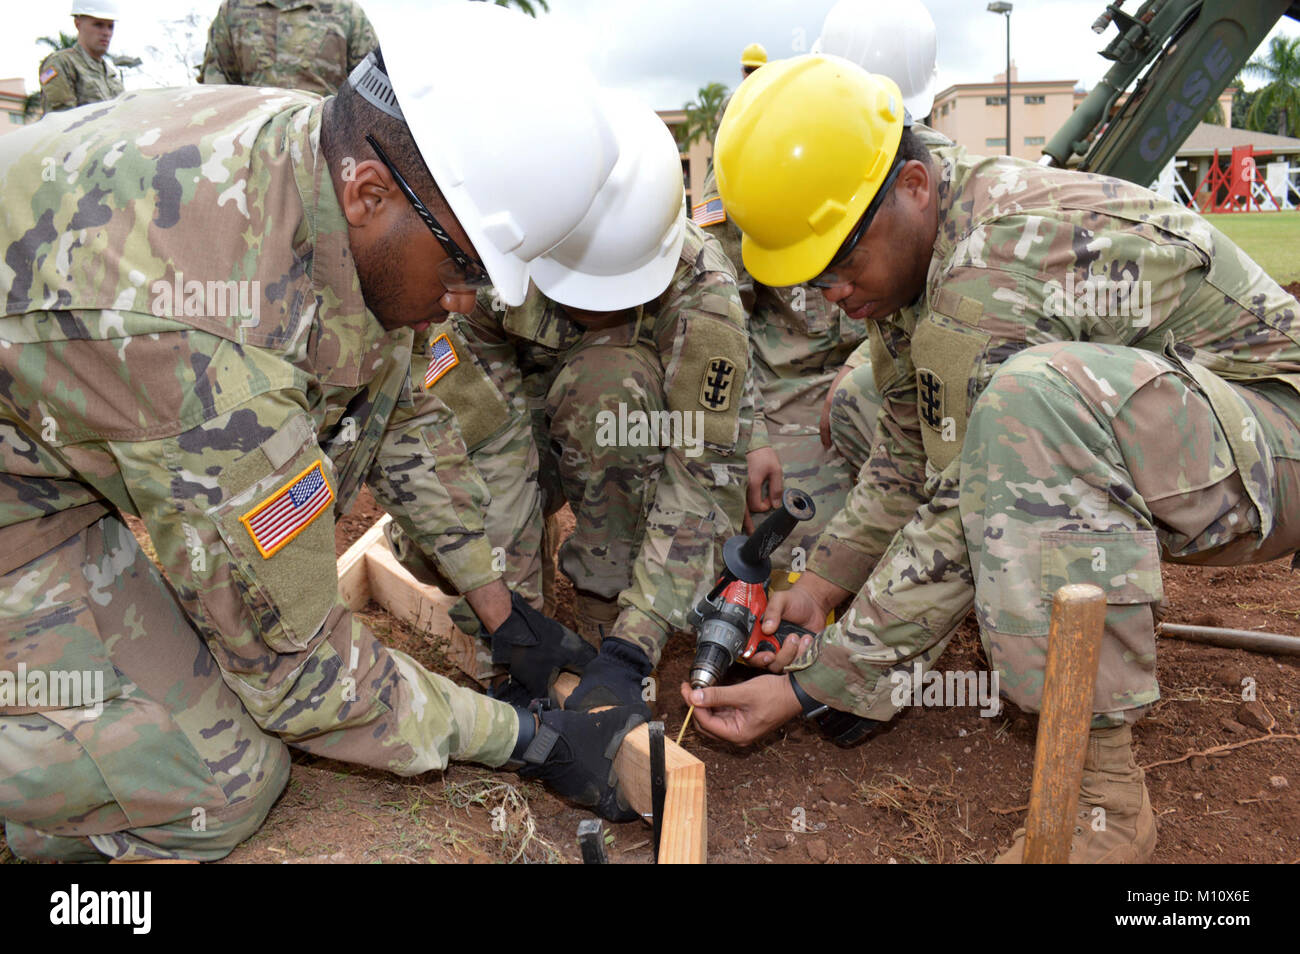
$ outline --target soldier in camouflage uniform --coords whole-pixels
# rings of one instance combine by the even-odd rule
[[[427,513],[455,506],[455,489],[441,485],[416,413],[389,424],[396,406],[410,406],[411,325],[473,301],[431,277],[448,258],[397,187],[391,160],[363,159],[345,180],[338,169],[363,125],[403,158],[414,183],[419,154],[399,112],[370,106],[353,87],[331,101],[275,90],[197,88],[125,95],[90,117],[55,117],[6,137],[0,148],[0,186],[11,197],[0,217],[5,311],[0,323],[0,803],[10,843],[23,858],[220,857],[257,828],[287,779],[287,743],[314,753],[408,775],[444,767],[451,758],[516,767],[612,817],[628,817],[616,801],[608,757],[631,722],[628,714],[531,713],[464,689],[380,643],[340,599],[334,584],[333,521],[367,480],[401,520],[423,527]],[[95,700],[5,693],[24,678],[39,685],[71,670],[103,688]],[[507,598],[502,633],[531,632],[543,649],[558,640],[556,626]],[[469,84],[503,65],[477,50],[444,64]],[[162,575],[142,555],[117,513],[141,516],[157,550]],[[559,237],[586,211],[571,200],[552,206]],[[566,100],[591,96],[581,82],[534,77]],[[467,229],[439,202],[449,241],[468,246]],[[504,10],[439,15],[472,26],[484,15],[497,27]],[[482,105],[515,126],[509,102],[493,97]],[[560,159],[567,167],[603,162],[571,148]],[[423,54],[411,47],[400,62],[412,76]],[[42,174],[51,155],[62,173],[54,182]],[[368,68],[387,83],[378,58]]]
[[[883,402],[874,452],[843,512],[829,525],[801,581],[773,600],[764,628],[784,617],[822,633],[791,648],[790,672],[704,693],[702,725],[732,740],[749,740],[801,711],[824,719],[827,708],[880,722],[892,718],[901,704],[892,675],[934,665],[961,619],[974,606],[986,652],[1008,698],[1031,712],[1040,705],[1051,597],[1065,583],[1094,583],[1107,594],[1106,622],[1081,799],[1082,815],[1104,808],[1106,825],[1079,824],[1072,849],[1075,861],[1131,861],[1149,859],[1155,843],[1154,819],[1141,772],[1133,757],[1129,727],[1159,696],[1155,675],[1155,613],[1162,596],[1159,561],[1228,564],[1272,560],[1300,546],[1300,525],[1287,501],[1300,491],[1300,342],[1293,331],[1300,306],[1230,241],[1197,215],[1126,182],[947,149],[931,156],[909,133],[888,144],[902,118],[854,123],[814,112],[766,140],[755,133],[751,115],[772,95],[769,88],[735,109],[740,119],[719,145],[724,197],[731,166],[785,136],[799,137],[808,151],[833,164],[845,150],[856,171],[874,149],[886,154],[867,215],[826,233],[841,251],[811,254],[795,271],[833,267],[817,279],[851,316],[871,318],[871,357]],[[791,63],[788,91],[809,99],[832,90],[882,104],[892,91],[872,77],[811,56]],[[746,264],[764,275],[780,270],[782,252],[746,245]],[[852,597],[846,616],[822,630],[826,609]],[[897,178],[886,190],[878,184],[892,164]],[[915,299],[916,311],[880,320]],[[1021,836],[1002,860],[1019,860]],[[820,179],[834,195],[833,173]]]
[[[42,61],[39,71],[42,115],[112,98],[124,92],[121,71],[107,54],[116,21],[116,6],[103,0],[90,0],[90,2],[74,2],[73,11],[78,40],[72,47],[53,52]]]
[[[335,94],[352,71],[377,44],[375,34],[361,6],[353,0],[224,0],[210,27],[199,83],[278,87],[303,90],[324,95]]]
[[[758,398],[755,431],[757,441],[768,441],[780,459],[784,483],[811,494],[817,509],[813,518],[801,524],[773,557],[774,565],[801,572],[816,541],[832,516],[840,511],[860,469],[870,454],[874,434],[873,423],[881,405],[865,350],[867,322],[849,318],[842,309],[826,301],[820,289],[804,284],[777,289],[755,282],[742,265],[740,247],[741,233],[726,217],[711,168],[703,189],[703,202],[695,206],[694,219],[718,239],[737,270],[742,303],[747,307]],[[748,503],[750,512],[764,512],[780,505],[781,483],[766,492],[751,484]],[[953,145],[944,135],[917,123],[913,129],[929,150]]]
[[[539,598],[542,515],[569,503],[576,518],[576,530],[560,549],[559,565],[576,585],[580,628],[595,643],[610,639],[635,646],[640,676],[649,675],[672,631],[685,627],[688,612],[717,577],[721,543],[740,529],[752,445],[753,395],[747,375],[747,348],[733,271],[716,243],[690,223],[670,287],[654,301],[620,314],[576,314],[533,289],[522,307],[504,308],[491,292],[481,294],[477,308],[445,333],[460,358],[456,367],[429,384],[429,394],[454,410],[475,474],[479,505],[492,543],[498,546],[512,590]],[[669,445],[619,440],[618,420],[674,412],[686,427],[671,430]],[[430,561],[400,543],[395,549],[416,576],[441,584]],[[464,613],[457,621],[471,633],[478,628]],[[586,694],[574,692],[576,706]]]

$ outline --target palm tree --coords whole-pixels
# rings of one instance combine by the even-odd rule
[[[1277,37],[1272,38],[1267,56],[1254,58],[1242,69],[1245,73],[1269,81],[1256,93],[1247,117],[1248,128],[1259,130],[1270,113],[1278,111],[1277,131],[1279,135],[1288,136],[1293,128],[1300,130],[1300,37]]]
[[[494,0],[496,5],[508,7],[514,6],[519,8],[523,12],[529,16],[534,18],[537,16],[536,7],[539,6],[543,12],[549,12],[549,5],[547,0]]]
[[[678,146],[683,151],[688,151],[690,147],[697,139],[713,136],[720,121],[729,91],[722,83],[713,82],[699,89],[695,100],[685,104],[685,119],[678,132]]]
[[[38,45],[44,45],[55,51],[63,49],[68,49],[76,45],[78,38],[76,34],[69,34],[59,31],[57,38],[47,36],[39,37],[36,41]]]

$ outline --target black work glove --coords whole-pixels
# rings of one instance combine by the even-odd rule
[[[630,821],[639,817],[621,797],[613,767],[613,760],[626,734],[646,720],[640,715],[625,708],[608,709],[598,713],[574,712],[552,708],[548,702],[538,700],[531,708],[539,714],[540,726],[533,730],[533,711],[520,711],[521,737],[513,763],[524,778],[541,780],[558,795],[589,808],[611,821]],[[525,746],[525,733],[534,733]]]
[[[596,650],[575,633],[532,608],[518,593],[511,592],[512,613],[491,635],[493,663],[507,666],[511,680],[492,694],[511,702],[545,697],[561,669],[581,674],[586,666],[596,655]]]
[[[605,706],[626,706],[648,718],[650,710],[643,696],[644,681],[653,670],[652,664],[644,652],[636,646],[623,640],[606,638],[601,645],[599,653],[585,668],[580,682],[564,703],[565,710],[585,711]]]

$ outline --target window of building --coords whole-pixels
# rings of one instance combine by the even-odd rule
[[[1007,102],[1006,96],[986,96],[985,101],[987,106],[1005,106]]]
[[[9,112],[9,119],[11,124],[20,125],[24,125],[24,119],[22,114],[17,112]]]
[[[1045,144],[1045,137],[1041,136],[1030,136],[1024,138],[1024,145],[1029,146],[1041,145]]]
[[[997,138],[986,138],[985,143],[987,147],[1001,147],[1005,148],[1006,144],[1006,140],[1004,136]]]
[[[1026,95],[1024,98],[1024,104],[1045,104],[1045,95]]]

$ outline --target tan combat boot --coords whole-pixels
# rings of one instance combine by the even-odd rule
[[[577,630],[580,636],[591,645],[598,648],[605,637],[611,630],[620,613],[617,600],[609,600],[581,591],[575,591],[575,611]]]
[[[1137,765],[1133,753],[1130,727],[1124,726],[1090,731],[1081,785],[1078,815],[1071,842],[1069,863],[1073,864],[1112,863],[1146,863],[1152,858],[1156,841],[1156,826],[1142,771]],[[996,864],[1022,863],[1025,829],[1018,829],[1012,846],[995,860]]]

